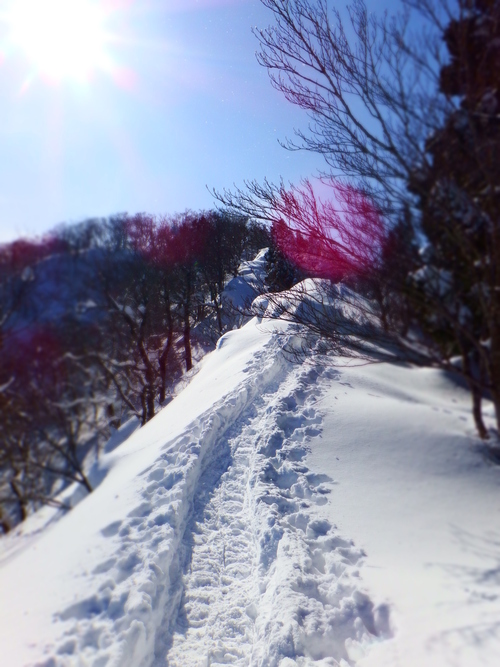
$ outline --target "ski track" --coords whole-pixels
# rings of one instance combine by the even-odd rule
[[[315,405],[321,395],[321,381],[338,381],[338,372],[310,362],[295,366],[286,361],[274,337],[247,366],[247,377],[236,390],[195,421],[181,437],[165,446],[163,455],[145,473],[141,500],[123,521],[113,523],[101,532],[116,544],[115,557],[106,559],[92,572],[99,588],[89,597],[60,612],[56,621],[62,624],[62,639],[45,649],[46,660],[35,663],[40,667],[204,667],[222,665],[271,667],[352,665],[374,638],[390,636],[387,607],[376,608],[360,589],[359,566],[364,553],[337,534],[335,527],[318,517],[318,508],[326,503],[334,481],[324,475],[312,475],[304,464],[310,440],[321,435],[322,416]]]

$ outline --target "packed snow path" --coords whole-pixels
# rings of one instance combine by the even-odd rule
[[[332,480],[325,475],[312,475],[303,464],[310,439],[320,436],[322,417],[314,406],[321,392],[317,383],[322,372],[331,380],[337,375],[318,366],[294,367],[280,360],[282,367],[275,377],[268,366],[268,384],[227,430],[205,461],[179,554],[183,575],[174,577],[175,585],[169,599],[179,601],[178,613],[173,616],[163,638],[166,657],[159,654],[155,665],[172,667],[216,665],[283,665],[287,657],[290,664],[308,664],[319,661],[326,666],[348,659],[349,645],[388,630],[384,610],[375,619],[371,602],[355,588],[358,561],[362,555],[352,544],[339,537],[328,521],[315,519],[315,506],[325,504]]]

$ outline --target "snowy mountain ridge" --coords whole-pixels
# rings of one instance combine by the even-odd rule
[[[483,460],[476,449],[467,393],[436,371],[383,364],[364,367],[336,367],[335,361],[319,357],[292,363],[282,352],[283,337],[293,346],[296,334],[289,324],[254,318],[241,329],[225,334],[186,387],[151,421],[101,458],[102,483],[69,513],[36,532],[36,516],[2,541],[5,557],[0,562],[0,642],[7,667],[167,667],[212,665],[386,667],[497,665],[500,654],[500,540],[494,519],[500,515],[499,470]]]

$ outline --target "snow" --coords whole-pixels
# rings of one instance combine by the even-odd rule
[[[247,309],[257,296],[263,290],[266,271],[266,267],[268,248],[263,248],[252,261],[244,261],[240,264],[237,276],[232,278],[227,284],[223,293],[223,303],[230,309]]]
[[[225,664],[270,667],[316,666],[405,667],[500,665],[500,470],[484,458],[474,437],[468,393],[441,372],[387,364],[346,367],[319,356],[293,364],[282,352],[283,338],[293,343],[296,335],[288,324],[254,318],[242,328],[223,335],[215,351],[205,357],[185,388],[147,425],[126,424],[109,444],[92,474],[101,484],[66,515],[46,508],[0,541],[0,641],[3,665],[10,667],[194,667]]]
[[[484,461],[474,443],[474,433],[470,417],[470,401],[467,394],[437,371],[382,365],[342,370],[343,390],[327,396],[322,406],[326,413],[325,430],[335,434],[329,447],[323,439],[315,446],[308,460],[311,469],[335,469],[336,485],[329,514],[343,533],[347,533],[368,555],[362,577],[375,600],[381,598],[390,601],[394,640],[380,644],[360,664],[440,667],[444,665],[500,665],[500,533],[499,469]]]

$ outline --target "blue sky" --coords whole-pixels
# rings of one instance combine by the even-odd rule
[[[0,243],[22,235],[38,235],[61,223],[122,212],[163,214],[215,206],[206,186],[220,188],[243,184],[243,179],[277,179],[281,176],[292,182],[313,174],[323,164],[318,156],[286,152],[277,141],[293,134],[293,128],[307,124],[307,116],[284,100],[270,85],[266,72],[255,60],[257,42],[251,31],[252,26],[266,27],[273,18],[258,0],[76,0],[106,10],[103,28],[107,37],[103,47],[107,59],[105,67],[95,67],[85,78],[47,76],[40,64],[40,52],[35,48],[29,53],[13,40],[11,14],[13,5],[34,0],[0,0]],[[368,3],[377,9],[389,4],[386,0]]]

